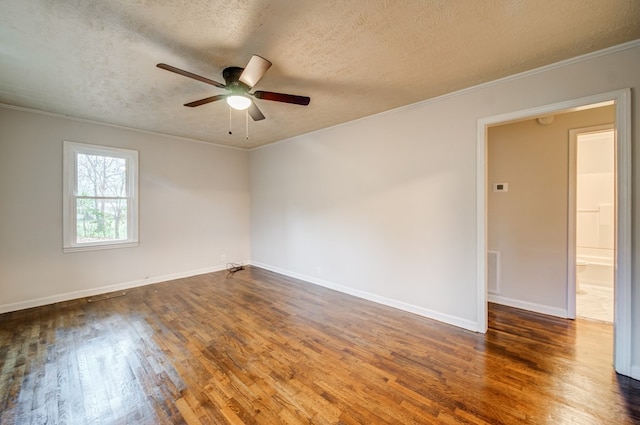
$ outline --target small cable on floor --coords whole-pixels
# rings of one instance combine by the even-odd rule
[[[241,270],[244,270],[244,266],[242,264],[232,263],[227,263],[226,267],[228,272],[231,274],[235,273]]]

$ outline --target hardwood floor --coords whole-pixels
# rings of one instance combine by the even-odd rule
[[[0,424],[375,424],[640,424],[640,382],[616,375],[612,369],[612,326],[595,321],[558,319],[496,305],[490,305],[490,331],[484,336],[255,268],[249,268],[232,275],[220,272],[128,290],[126,295],[90,302],[84,299],[0,315]]]

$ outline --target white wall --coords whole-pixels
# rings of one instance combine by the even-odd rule
[[[616,120],[614,105],[592,109],[556,115],[552,124],[542,126],[534,119],[495,126],[488,129],[488,181],[490,186],[500,182],[508,184],[508,192],[494,192],[490,189],[487,195],[488,207],[488,250],[500,252],[501,277],[499,293],[490,296],[491,301],[533,310],[562,317],[568,317],[567,305],[568,229],[569,193],[569,130],[612,123]]]
[[[630,87],[635,91],[640,88],[640,44],[636,42],[607,53],[583,58],[332,128],[298,137],[252,151],[250,157],[251,179],[251,224],[252,262],[290,275],[404,308],[472,329],[482,328],[477,322],[476,230],[476,126],[479,119]],[[634,255],[634,305],[640,305],[640,286],[637,273],[640,257]],[[633,138],[637,142],[640,123],[640,108],[633,107]],[[634,339],[634,366],[640,374],[640,336]],[[634,335],[640,335],[640,308],[633,315]],[[640,241],[640,226],[634,225],[634,250]],[[634,149],[633,164],[640,165],[640,149]],[[634,194],[633,209],[639,211],[639,198]],[[638,187],[639,173],[634,173],[634,187]]]
[[[473,327],[475,307],[475,278],[475,266],[467,261],[475,255],[475,207],[474,167],[465,168],[460,165],[475,161],[475,152],[456,142],[460,139],[474,141],[475,129],[456,125],[447,108],[435,109],[427,116],[416,107],[398,113],[388,114],[312,134],[251,152],[252,222],[252,262],[266,267],[310,279],[379,301],[415,308],[417,312],[436,317],[443,311],[448,317],[438,317],[465,327]]]
[[[227,261],[249,261],[249,213],[248,152],[213,145],[21,110],[0,108],[0,312],[12,310],[225,268],[220,256],[226,253]],[[62,253],[62,148],[64,140],[139,150],[140,207],[140,246],[132,248],[68,253]]]

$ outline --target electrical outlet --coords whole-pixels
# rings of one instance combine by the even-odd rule
[[[226,258],[226,254],[222,254],[220,257],[220,260],[223,262],[225,262],[227,257]]]

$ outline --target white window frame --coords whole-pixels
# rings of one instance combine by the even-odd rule
[[[138,151],[119,148],[64,141],[63,146],[63,253],[72,252],[130,247],[139,245],[138,236]],[[114,241],[107,241],[77,242],[77,166],[76,159],[78,154],[83,154],[105,156],[126,159],[127,185],[127,235],[126,239]]]

